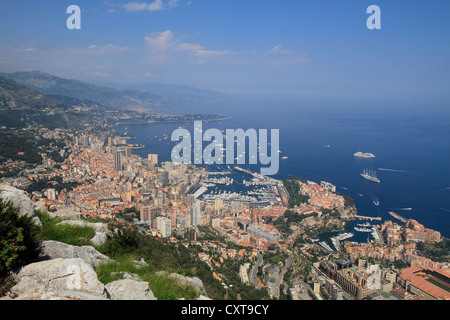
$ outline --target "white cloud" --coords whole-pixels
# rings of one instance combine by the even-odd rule
[[[111,74],[107,72],[93,71],[95,72],[91,72],[87,73],[87,75],[94,76],[109,77],[111,76]]]
[[[166,4],[161,0],[155,0],[155,1],[151,3],[143,2],[130,2],[123,5],[123,7],[127,12],[140,11],[159,11],[177,7],[178,5],[179,0],[169,0]]]
[[[188,43],[179,43],[177,47],[178,50],[182,51],[189,52],[195,55],[205,57],[220,56],[224,55],[231,54],[231,51],[227,50],[208,50],[206,49],[202,46],[198,44]]]
[[[152,49],[161,52],[166,51],[173,46],[173,34],[171,30],[167,30],[163,32],[154,32],[151,34],[145,37],[145,40],[147,44],[149,44]]]
[[[269,66],[279,65],[303,65],[309,63],[309,59],[307,53],[284,49],[280,43],[269,50],[251,52],[226,50],[215,50],[207,48],[199,43],[185,42],[181,42],[179,37],[176,37],[170,29],[162,32],[154,32],[144,38],[150,50],[149,60],[152,61],[173,59],[175,61],[189,57],[187,62],[196,63],[205,63],[206,61],[214,59],[222,63],[235,64],[256,64]]]
[[[107,77],[116,74],[119,67],[119,63],[130,57],[130,55],[135,55],[136,50],[133,48],[119,46],[111,44],[103,45],[93,45],[78,47],[64,47],[55,49],[41,48],[38,47],[33,50],[26,50],[32,48],[20,48],[8,47],[0,49],[0,60],[4,61],[8,68],[2,71],[8,72],[12,72],[24,70],[39,70],[54,74],[62,75],[66,74],[72,77],[82,76],[86,75]]]
[[[146,10],[151,11],[157,11],[164,10],[163,4],[162,0],[155,0],[155,1],[149,4],[149,3],[142,2],[144,3],[134,2],[127,3],[123,6],[127,12],[138,11],[142,11]]]
[[[144,74],[144,77],[151,78],[155,76],[150,72],[148,72]]]
[[[172,7],[177,7],[178,5],[179,0],[170,0],[168,3],[169,6]]]
[[[185,61],[189,57],[191,63],[205,63],[207,59],[211,59],[215,57],[219,57],[232,54],[231,50],[210,50],[199,44],[194,43],[182,42],[180,41],[180,37],[175,37],[174,33],[170,30],[159,32],[154,32],[145,37],[145,42],[150,50],[150,54],[148,57],[149,61],[162,61],[170,59],[174,61]]]
[[[148,5],[147,10],[152,11],[157,11],[162,10],[164,9],[163,5],[162,0],[155,0],[154,2]]]
[[[108,54],[113,55],[122,53],[134,50],[130,48],[125,46],[125,47],[109,44],[100,46],[96,46],[94,43],[86,48],[85,47],[81,47],[73,50],[77,51],[80,54]]]
[[[258,52],[254,52],[250,55],[251,59],[249,62],[264,64],[269,65],[301,65],[309,63],[309,59],[306,53],[283,49],[282,45],[278,44],[271,49],[267,51]]]
[[[279,44],[277,45],[268,52],[273,54],[274,53],[280,52],[279,51],[281,50],[282,46],[283,45]]]

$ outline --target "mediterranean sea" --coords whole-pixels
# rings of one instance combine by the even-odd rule
[[[387,214],[391,210],[406,218],[415,219],[427,227],[441,232],[442,236],[450,237],[450,113],[443,105],[420,102],[409,104],[405,102],[359,101],[355,99],[275,98],[236,98],[212,102],[195,102],[152,110],[157,113],[178,114],[206,113],[227,115],[232,119],[203,123],[203,130],[210,128],[225,129],[280,129],[280,167],[274,178],[298,177],[318,182],[327,181],[337,186],[337,192],[353,196],[359,215],[377,217],[402,224]],[[152,123],[146,124],[118,125],[115,129],[135,136],[133,143],[145,144],[144,148],[132,151],[142,157],[150,153],[158,153],[160,163],[171,160],[171,150],[177,144],[169,139],[176,128],[187,128],[193,135],[193,123]],[[362,178],[360,174],[365,168],[375,170],[381,182],[377,183]],[[349,241],[365,241],[370,233],[354,232],[352,223],[346,227],[356,235]],[[376,157],[372,159],[357,158],[353,154],[358,151],[373,153]],[[259,165],[238,165],[243,168],[259,172]],[[353,224],[365,222],[357,220]]]

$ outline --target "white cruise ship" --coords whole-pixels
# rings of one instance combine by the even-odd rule
[[[371,153],[356,152],[355,154],[354,152],[354,156],[356,157],[365,158],[371,159],[369,158],[375,158],[375,155]]]

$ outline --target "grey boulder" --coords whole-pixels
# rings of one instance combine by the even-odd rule
[[[94,267],[98,267],[99,265],[108,263],[113,262],[113,260],[97,251],[94,247],[90,246],[75,246],[66,244],[58,241],[49,240],[47,241],[40,241],[40,252],[39,257],[41,260],[45,260],[61,258],[64,259],[77,258],[81,258],[87,263]]]

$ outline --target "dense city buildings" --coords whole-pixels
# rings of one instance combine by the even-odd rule
[[[51,210],[68,211],[80,216],[114,220],[133,225],[143,226],[149,235],[168,243],[180,243],[208,267],[214,278],[225,288],[231,289],[230,274],[225,275],[228,266],[237,262],[235,272],[237,281],[260,290],[267,289],[268,296],[275,298],[306,299],[376,299],[448,299],[448,285],[449,265],[447,261],[436,261],[419,253],[422,244],[437,245],[444,241],[439,232],[427,228],[415,220],[407,219],[401,224],[389,220],[372,226],[375,241],[355,242],[347,240],[351,233],[332,238],[335,249],[315,238],[324,230],[341,230],[345,223],[356,219],[356,210],[348,199],[337,193],[334,185],[325,181],[319,183],[298,179],[290,180],[290,187],[295,186],[298,191],[287,190],[284,182],[236,167],[220,172],[209,172],[206,168],[169,162],[159,163],[157,154],[149,154],[145,159],[133,154],[133,145],[127,143],[128,138],[106,132],[90,133],[86,131],[75,134],[64,130],[40,130],[39,134],[61,142],[59,149],[44,149],[42,154],[43,164],[23,171],[24,175],[2,179],[4,183],[22,187],[37,186],[29,192],[34,202]],[[242,183],[248,190],[240,193],[219,191],[218,187],[236,184],[232,172],[242,173],[245,177]],[[63,160],[58,163],[47,156],[51,152],[58,152]],[[214,236],[214,240],[204,240],[205,232]],[[283,291],[283,280],[290,284]]]

